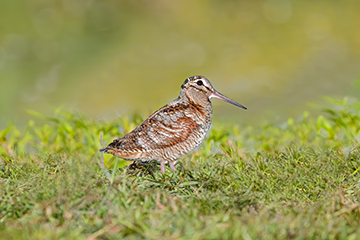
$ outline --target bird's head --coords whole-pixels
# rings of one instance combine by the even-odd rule
[[[203,101],[210,101],[211,98],[217,98],[221,100],[229,103],[238,107],[242,108],[246,110],[247,108],[240,104],[223,95],[214,89],[209,80],[202,76],[193,76],[188,78],[187,78],[181,86],[181,94],[185,94],[189,99],[195,102],[200,103]]]

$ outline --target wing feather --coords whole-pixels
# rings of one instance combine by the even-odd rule
[[[188,106],[182,104],[178,104],[173,106],[168,105],[158,110],[131,132],[121,138],[116,139],[107,147],[128,152],[140,152],[168,148],[187,140],[192,133],[197,129],[198,125],[192,118],[183,114]]]

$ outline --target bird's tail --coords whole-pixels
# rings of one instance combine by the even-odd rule
[[[108,152],[108,148],[106,147],[99,150],[99,151],[103,153],[107,153]]]
[[[116,155],[120,155],[118,154],[123,152],[122,151],[117,149],[115,149],[111,147],[108,146],[99,150],[101,153],[107,153],[112,154],[118,156]]]
[[[141,159],[141,152],[134,152],[124,151],[120,149],[116,149],[108,146],[109,147],[106,147],[98,150],[103,153],[105,153],[112,154],[123,159],[129,160],[140,159]]]

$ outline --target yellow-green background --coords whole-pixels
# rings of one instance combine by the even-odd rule
[[[345,95],[359,95],[360,57],[360,0],[341,1],[329,0],[318,1],[310,0],[223,1],[217,0],[135,0],[131,1],[105,0],[1,0],[0,5],[0,127],[10,122],[25,123],[28,117],[25,110],[30,109],[50,115],[58,106],[69,107],[82,114],[97,118],[114,117],[129,113],[140,112],[145,116],[178,96],[184,78],[200,74],[209,78],[217,90],[250,108],[246,112],[214,99],[215,117],[240,121],[257,121],[267,114],[278,117],[296,116],[302,111],[308,109],[307,102],[318,102],[321,96],[341,97]]]

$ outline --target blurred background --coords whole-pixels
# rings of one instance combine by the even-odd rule
[[[265,116],[276,119],[299,116],[304,110],[316,111],[307,106],[308,102],[322,102],[322,96],[341,98],[346,95],[360,97],[360,0],[337,1],[333,0],[314,1],[310,0],[261,0],[257,1],[241,0],[181,0],[139,0],[135,1],[105,0],[18,0],[0,2],[0,128],[11,122],[24,123],[32,117],[25,112],[29,109],[51,115],[57,107],[62,106],[97,119],[115,118],[124,114],[140,113],[145,117],[178,96],[182,82],[188,77],[194,75],[205,75],[218,91],[248,107],[246,112],[224,102],[213,100],[215,118],[250,123],[263,120]]]

